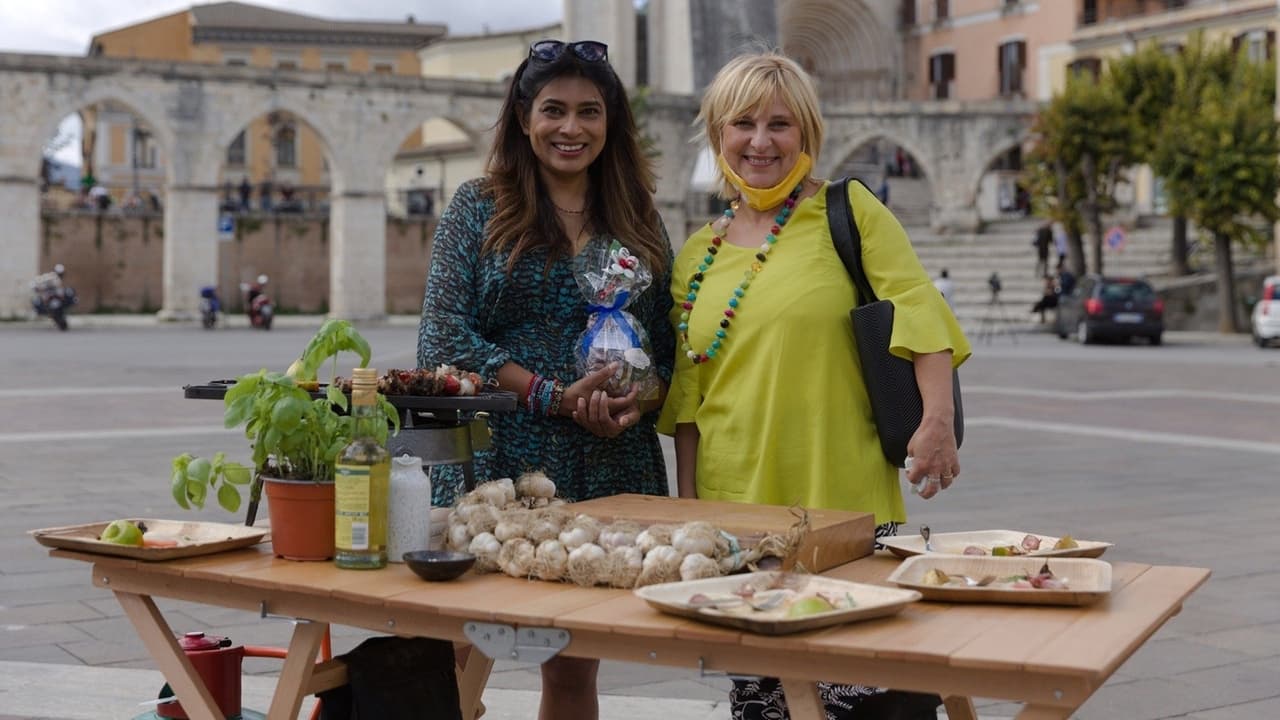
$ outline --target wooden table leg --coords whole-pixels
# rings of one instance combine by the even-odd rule
[[[944,705],[948,720],[979,720],[971,697],[955,696],[950,696],[944,699]]]
[[[302,704],[304,689],[309,683],[316,668],[316,657],[328,627],[327,622],[295,621],[295,627],[268,714],[268,720],[294,720],[297,716]]]
[[[455,655],[459,661],[457,671],[460,705],[463,720],[477,720],[483,715],[485,710],[481,699],[494,663],[494,660],[475,650],[474,646],[464,645],[455,645]]]
[[[186,655],[181,649],[170,627],[150,597],[116,590],[115,596],[160,670],[180,701],[185,712],[193,720],[224,720],[224,716],[218,708],[215,700]]]
[[[1027,704],[1015,717],[1015,720],[1069,720],[1074,709],[1049,706],[1040,706]]]
[[[780,678],[789,714],[792,720],[826,720],[826,715],[824,706],[819,694],[817,684],[813,681],[790,678]]]

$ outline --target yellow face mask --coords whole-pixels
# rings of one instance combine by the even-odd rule
[[[719,167],[725,177],[741,194],[751,208],[760,211],[767,211],[783,203],[798,184],[807,177],[812,167],[812,159],[806,152],[801,152],[793,168],[783,180],[773,187],[763,189],[750,186],[729,167],[722,154],[716,157]]]

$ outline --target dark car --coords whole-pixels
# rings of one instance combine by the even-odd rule
[[[1162,342],[1164,304],[1147,281],[1137,278],[1090,275],[1080,280],[1072,292],[1060,298],[1055,326],[1058,336],[1064,339],[1073,333],[1081,343],[1088,344],[1103,339],[1128,341],[1135,337],[1144,337],[1154,346]]]

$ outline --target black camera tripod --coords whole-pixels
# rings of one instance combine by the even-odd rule
[[[1005,334],[1010,338],[1013,344],[1017,345],[1017,335],[1012,329],[1012,320],[1008,314],[1004,304],[1000,297],[1000,290],[993,285],[990,298],[985,311],[981,319],[977,335],[977,340],[990,344],[996,335]]]

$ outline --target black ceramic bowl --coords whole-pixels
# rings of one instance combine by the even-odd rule
[[[469,553],[444,550],[422,550],[403,553],[403,560],[415,574],[428,581],[445,581],[455,579],[467,571],[475,562],[475,556]]]

